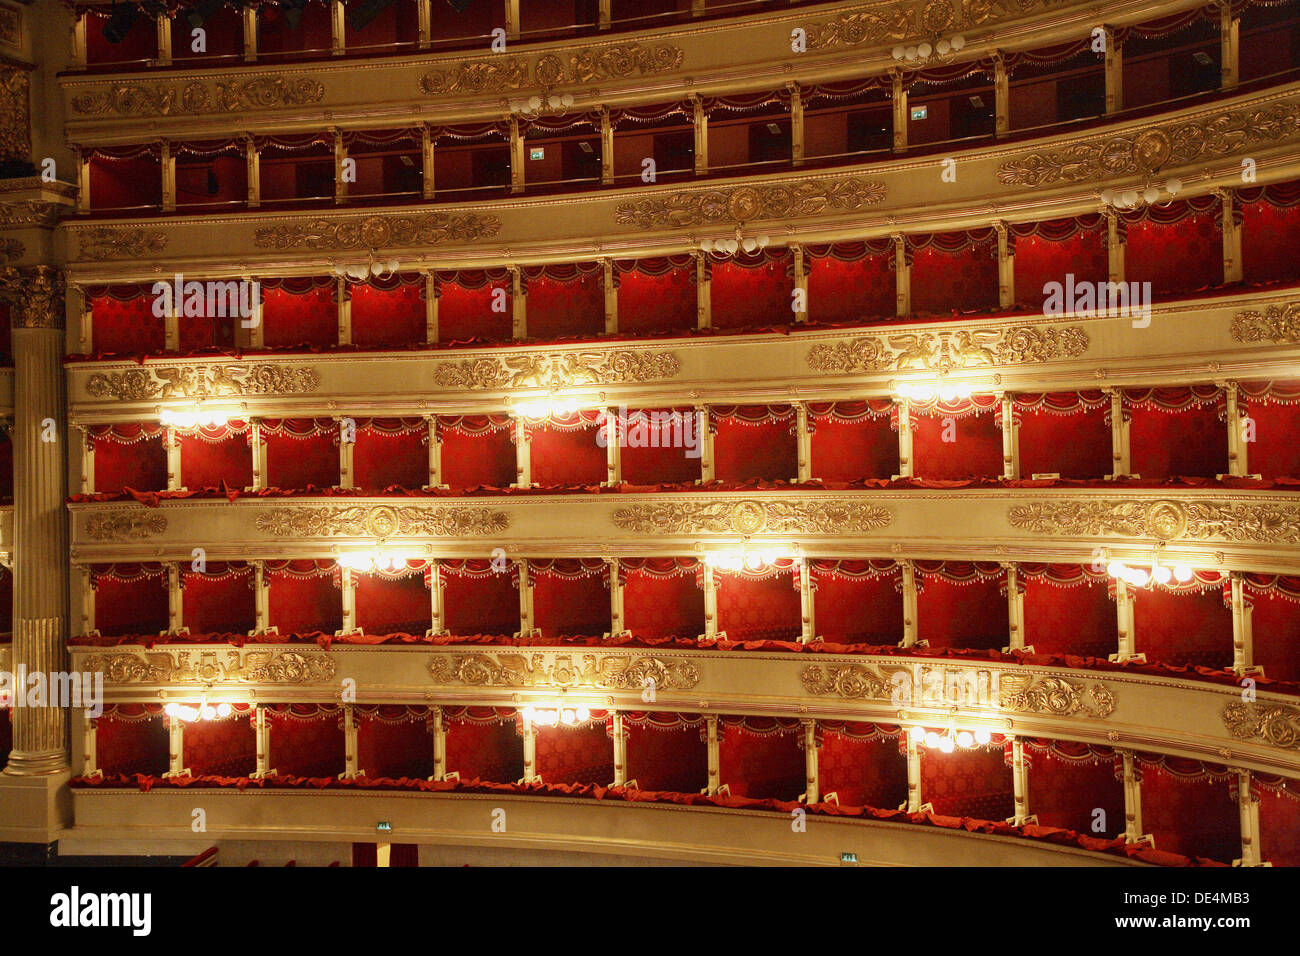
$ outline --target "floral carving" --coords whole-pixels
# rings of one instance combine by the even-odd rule
[[[858,664],[841,665],[812,665],[805,668],[800,675],[801,682],[808,693],[818,696],[833,695],[849,699],[874,699],[891,700],[894,690],[894,685],[890,678],[867,666]]]
[[[870,335],[837,342],[814,345],[807,354],[808,367],[816,371],[844,373],[922,369],[949,369],[1037,363],[1062,358],[1073,358],[1083,355],[1089,347],[1089,335],[1080,327],[1026,327],[1006,329],[981,329],[950,332]]]
[[[651,381],[674,377],[680,370],[680,361],[670,352],[617,350],[608,352],[588,352],[514,356],[441,362],[435,366],[435,381],[439,387],[473,389],[534,387],[547,388]]]
[[[63,273],[53,266],[39,265],[26,268],[6,267],[0,270],[0,299],[11,305],[10,326],[16,329],[63,329],[65,324],[64,296],[66,287]]]
[[[740,501],[683,502],[635,505],[619,509],[612,515],[616,527],[639,533],[666,534],[706,533],[727,534],[787,533],[830,534],[874,531],[888,526],[892,520],[892,514],[884,507],[854,502],[830,501],[805,501],[797,502],[744,500]]]
[[[168,237],[163,231],[129,228],[96,227],[76,233],[80,246],[80,257],[85,259],[102,260],[130,258],[138,259],[161,253],[167,245]]]
[[[320,102],[324,95],[324,86],[318,81],[308,78],[256,77],[211,83],[191,81],[182,86],[173,83],[147,84],[116,83],[108,89],[76,94],[71,101],[73,112],[85,115],[148,116],[165,116],[177,113],[203,114],[208,113],[227,113],[243,110],[305,105]]]
[[[224,662],[215,651],[180,650],[159,652],[98,654],[88,655],[80,665],[90,672],[102,672],[109,683],[148,683],[152,684],[192,682],[293,683],[319,683],[332,680],[336,673],[336,663],[328,654],[251,650],[226,652]]]
[[[570,655],[558,655],[550,665],[546,663],[544,654],[501,653],[497,654],[438,654],[429,662],[429,671],[434,682],[442,684],[461,683],[476,686],[529,687],[586,687],[615,690],[633,689],[638,691],[651,685],[659,690],[687,690],[699,682],[698,668],[689,661],[666,660],[647,656],[610,656],[582,655],[580,665],[574,666]]]
[[[211,365],[153,366],[121,372],[96,372],[86,382],[86,391],[92,398],[137,401],[152,399],[195,399],[235,395],[274,395],[314,392],[318,385],[318,375],[312,368],[281,365]]]
[[[814,216],[837,212],[858,210],[881,202],[887,193],[883,183],[857,179],[844,179],[827,182],[808,182],[679,192],[620,204],[616,211],[616,223],[644,229],[659,226],[679,227],[705,224],[730,223],[795,216]]]
[[[426,213],[407,216],[370,216],[336,220],[320,218],[304,222],[295,222],[257,229],[254,242],[257,247],[281,250],[303,248],[319,251],[367,249],[372,250],[395,246],[433,245],[453,241],[466,242],[495,237],[500,229],[500,219],[468,212],[464,214]]]
[[[276,536],[301,538],[338,536],[384,538],[396,535],[407,536],[465,537],[498,534],[508,529],[509,521],[506,513],[479,508],[458,507],[386,506],[349,506],[281,508],[259,514],[256,519],[257,530]]]
[[[167,526],[167,519],[157,512],[140,510],[90,514],[85,523],[83,533],[86,539],[94,541],[114,541],[140,539],[164,533]]]
[[[1059,717],[1080,716],[1103,718],[1110,716],[1116,709],[1114,693],[1100,683],[1094,683],[1085,691],[1084,684],[1057,677],[1045,677],[1035,680],[1032,675],[1004,671],[999,674],[999,706],[1008,710],[1029,713],[1041,713]]]
[[[1234,738],[1246,740],[1258,738],[1268,745],[1285,749],[1300,749],[1300,708],[1285,705],[1233,702],[1226,705],[1222,713],[1222,719],[1229,734]]]
[[[432,95],[454,93],[476,94],[513,91],[532,86],[547,88],[566,83],[581,84],[667,72],[680,67],[684,57],[683,49],[667,44],[642,45],[637,42],[575,52],[566,59],[554,53],[544,54],[534,60],[524,57],[478,59],[465,61],[449,69],[432,71],[422,77],[419,84],[422,92]]]
[[[1185,537],[1195,539],[1222,538],[1230,541],[1300,543],[1300,508],[1283,503],[1222,504],[1210,501],[1119,502],[1091,501],[1046,502],[1014,506],[1007,511],[1010,525],[1032,533],[1091,537],[1105,534],[1168,540]]]
[[[1231,328],[1231,333],[1235,341],[1250,343],[1268,341],[1278,344],[1300,344],[1300,303],[1290,303],[1282,307],[1271,305],[1263,313],[1253,310],[1243,312],[1234,317]]]

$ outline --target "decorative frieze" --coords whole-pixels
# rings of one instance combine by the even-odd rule
[[[836,696],[848,699],[892,700],[895,686],[889,674],[883,674],[876,668],[860,664],[834,664],[830,665],[809,665],[800,674],[800,680],[807,693],[817,696]]]
[[[435,365],[434,380],[440,387],[470,389],[520,388],[527,387],[551,388],[648,382],[676,377],[680,370],[680,362],[672,352],[621,349],[605,352],[598,351],[516,355],[440,362]]]
[[[124,652],[88,655],[79,664],[79,668],[92,672],[102,672],[107,682],[123,684],[214,683],[220,682],[309,684],[330,681],[336,676],[336,663],[328,653],[286,652],[263,650],[231,650],[223,652],[188,649],[173,651],[143,651],[139,653]]]
[[[501,93],[533,87],[551,88],[563,84],[585,84],[662,73],[680,68],[685,54],[681,48],[665,43],[649,44],[626,43],[617,45],[579,51],[565,57],[549,52],[538,57],[491,57],[464,61],[447,69],[431,71],[423,76],[419,83],[421,91],[429,95]]]
[[[1258,739],[1271,746],[1286,749],[1300,749],[1300,708],[1288,705],[1236,702],[1231,702],[1223,708],[1222,717],[1225,728],[1232,737],[1244,740]]]
[[[101,226],[75,232],[79,243],[79,258],[100,261],[116,259],[140,259],[163,253],[169,239],[164,231],[135,228],[120,228]]]
[[[83,529],[83,536],[90,541],[115,541],[138,540],[164,533],[167,527],[167,519],[155,510],[147,510],[142,508],[137,510],[102,513],[92,513],[88,516]]]
[[[851,373],[920,369],[939,370],[1040,363],[1057,359],[1076,358],[1086,353],[1090,344],[1088,334],[1080,327],[1023,326],[1015,328],[870,335],[812,346],[806,357],[809,367],[816,372]]]
[[[29,101],[29,75],[26,69],[13,66],[0,66],[0,159],[13,160],[25,162],[31,159],[31,121]]]
[[[1021,713],[1044,714],[1057,717],[1079,716],[1101,718],[1109,717],[1116,708],[1114,693],[1102,683],[1095,682],[1085,688],[1084,683],[1052,676],[1035,679],[1033,675],[1010,671],[1000,671],[998,676],[999,704],[1002,709]]]
[[[476,214],[421,213],[410,215],[377,215],[339,219],[318,218],[300,222],[293,222],[257,229],[254,241],[257,248],[283,250],[303,248],[316,251],[377,250],[390,247],[408,247],[472,241],[496,237],[502,225],[497,217]]]
[[[1300,505],[1281,502],[1222,503],[1210,501],[1186,501],[1127,502],[1111,500],[1085,500],[1081,501],[1047,502],[1013,506],[1008,511],[1008,521],[1014,527],[1031,533],[1091,537],[1105,535],[1154,538],[1159,540],[1220,538],[1234,542],[1279,543],[1300,544]]]
[[[1235,315],[1231,327],[1231,333],[1234,340],[1245,343],[1270,342],[1277,344],[1293,345],[1300,344],[1300,303],[1289,303],[1284,306],[1271,305],[1265,311],[1249,310]]]
[[[202,399],[224,396],[309,394],[317,389],[319,382],[316,371],[309,367],[297,367],[277,364],[251,365],[212,364],[207,365],[155,366],[118,372],[96,372],[86,380],[86,391],[92,398],[125,401],[184,399]]]
[[[212,82],[191,81],[181,85],[174,83],[115,83],[108,89],[77,94],[70,99],[73,112],[85,116],[108,115],[120,117],[151,117],[187,114],[233,113],[237,111],[308,105],[320,102],[324,96],[324,86],[318,80],[302,77],[289,79],[263,76]]]
[[[0,261],[7,263],[20,260],[25,254],[26,250],[25,245],[19,240],[10,238],[0,239]]]
[[[844,46],[882,45],[911,38],[933,38],[945,33],[998,23],[1066,6],[1065,0],[905,0],[899,3],[863,5],[865,8],[841,13],[829,19],[813,22],[807,29],[807,45],[810,50]]]
[[[11,305],[10,324],[13,329],[47,329],[62,330],[65,325],[64,296],[65,292],[65,280],[62,272],[53,266],[38,265],[27,268],[6,267],[0,271],[0,298]]]
[[[833,501],[771,501],[744,500],[740,501],[668,502],[631,506],[617,509],[612,522],[621,529],[645,534],[681,534],[704,533],[749,535],[762,533],[779,534],[837,534],[873,531],[888,527],[893,515],[884,507],[855,502]]]
[[[338,536],[380,538],[395,536],[466,537],[502,534],[509,526],[509,518],[504,512],[464,506],[435,507],[429,506],[336,506],[279,508],[259,514],[255,521],[259,531],[278,537],[313,538]]]
[[[796,182],[778,185],[747,186],[725,189],[686,190],[622,203],[616,208],[616,223],[644,229],[658,226],[679,227],[712,224],[734,225],[759,220],[792,217],[809,217],[855,211],[877,204],[885,198],[886,188],[883,183],[853,178],[820,182]]]
[[[428,670],[435,683],[493,687],[581,687],[611,690],[639,690],[652,686],[658,690],[685,690],[695,687],[700,678],[698,669],[692,662],[646,657],[583,654],[578,665],[572,664],[572,655],[557,655],[552,663],[547,663],[544,653],[477,653],[472,654],[439,654],[430,661]]]

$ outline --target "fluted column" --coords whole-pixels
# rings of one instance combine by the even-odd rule
[[[47,673],[66,670],[65,640],[67,635],[69,574],[67,516],[65,507],[67,434],[64,422],[64,278],[56,268],[41,265],[22,270],[7,268],[0,279],[0,293],[11,305],[15,405],[13,437],[14,504],[13,669]],[[13,747],[4,773],[16,776],[50,774],[68,770],[67,711],[52,706],[12,708]]]

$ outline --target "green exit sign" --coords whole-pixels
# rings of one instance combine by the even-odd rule
[[[857,857],[856,853],[846,852],[841,852],[841,864],[857,864]]]
[[[545,153],[545,147],[532,147],[530,150],[530,160],[540,160],[544,159]]]
[[[378,832],[382,832],[384,833],[391,832],[392,828],[391,823],[386,821],[377,822],[376,828]]]
[[[916,106],[911,108],[910,114],[912,121],[924,120],[928,117],[928,106]]]

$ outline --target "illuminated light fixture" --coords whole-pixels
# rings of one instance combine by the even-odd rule
[[[1098,195],[1103,203],[1121,210],[1134,210],[1143,206],[1152,206],[1170,202],[1183,188],[1182,180],[1170,177],[1162,186],[1151,182],[1146,183],[1143,187],[1124,190],[1104,189]],[[1163,193],[1168,193],[1168,197],[1162,200]]]
[[[227,718],[232,713],[233,709],[229,703],[223,702],[215,705],[208,704],[205,692],[198,705],[192,705],[173,702],[167,703],[163,709],[167,717],[176,718],[187,722],[208,721]]]
[[[519,116],[530,119],[535,118],[546,112],[562,114],[574,105],[575,99],[571,93],[555,94],[545,92],[539,95],[535,94],[526,100],[510,100],[508,105],[511,112]]]
[[[941,58],[960,51],[965,45],[964,36],[940,37],[935,35],[914,45],[896,45],[890,50],[893,60],[911,62],[926,61],[932,59],[936,54]]]
[[[340,567],[359,572],[368,572],[376,570],[394,572],[404,569],[411,557],[402,553],[374,551],[376,552],[349,552],[338,555],[337,563]]]
[[[770,243],[769,235],[749,236],[744,236],[742,226],[737,226],[733,237],[723,238],[706,238],[700,241],[699,246],[702,252],[709,253],[719,256],[734,255],[741,251],[752,253],[760,249],[765,249]]]
[[[539,708],[527,705],[523,710],[523,715],[528,722],[539,726],[572,726],[590,721],[591,715],[590,710],[585,706],[567,707],[558,703],[553,706]]]
[[[970,749],[977,746],[987,746],[992,740],[991,732],[984,728],[978,728],[973,731],[956,729],[955,721],[951,721],[947,731],[942,735],[919,726],[913,726],[908,732],[911,739],[917,745],[945,753],[951,753],[958,749]]]
[[[364,282],[371,278],[389,278],[401,268],[401,262],[395,258],[379,260],[376,253],[373,249],[369,254],[367,261],[363,263],[354,263],[334,268],[335,274],[344,276],[357,282]]]
[[[733,572],[747,571],[755,573],[772,566],[784,556],[779,550],[760,550],[756,551],[742,549],[737,551],[716,552],[708,553],[703,557],[706,565],[716,569]]]
[[[951,383],[940,380],[935,383],[899,383],[895,388],[895,392],[899,397],[921,403],[928,403],[937,400],[949,403],[971,397],[976,390],[971,383]]]
[[[548,399],[527,400],[514,403],[513,408],[516,414],[522,417],[535,420],[543,420],[555,417],[568,417],[578,410],[578,406],[571,400],[565,399],[552,398]]]
[[[171,427],[186,429],[200,427],[218,427],[226,424],[229,419],[229,413],[213,409],[203,410],[197,408],[193,411],[182,411],[164,410],[159,417],[160,424]]]
[[[1190,566],[1183,564],[1179,564],[1174,567],[1173,572],[1174,578],[1181,583],[1186,583],[1192,580],[1194,574],[1193,570]]]
[[[1117,560],[1110,560],[1106,566],[1106,572],[1110,577],[1122,580],[1136,588],[1143,588],[1152,584],[1167,585],[1173,581],[1186,584],[1194,578],[1194,571],[1190,565],[1180,563],[1171,567],[1162,564],[1159,559],[1160,546],[1158,546],[1149,571],[1135,567],[1131,567]]]

